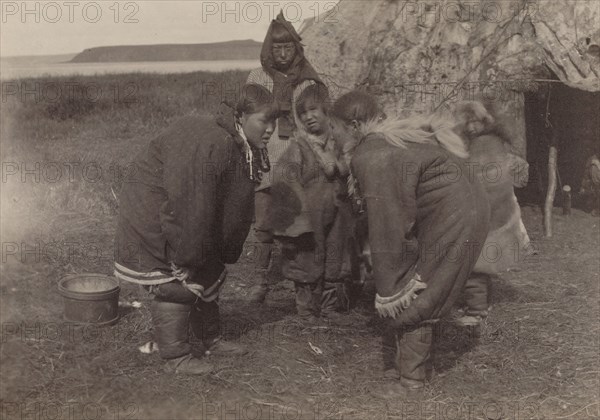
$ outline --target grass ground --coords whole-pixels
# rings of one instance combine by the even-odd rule
[[[226,338],[248,345],[250,354],[233,358],[212,357],[218,373],[190,379],[163,373],[159,356],[142,354],[137,348],[151,339],[148,295],[134,285],[122,284],[119,322],[111,327],[74,327],[62,322],[63,301],[57,291],[57,281],[67,273],[112,272],[112,243],[118,206],[112,195],[127,176],[131,158],[157,130],[183,114],[209,112],[221,96],[215,86],[234,86],[244,80],[244,72],[213,75],[202,73],[172,76],[132,75],[43,80],[44,85],[74,83],[85,90],[96,83],[107,96],[90,102],[87,97],[59,103],[13,95],[2,101],[2,251],[1,280],[0,419],[394,419],[432,418],[437,419],[587,419],[600,417],[599,378],[600,273],[599,260],[600,220],[577,210],[568,218],[556,212],[553,238],[542,238],[540,210],[531,206],[523,209],[525,223],[539,252],[495,281],[491,313],[478,338],[445,322],[437,327],[433,377],[420,400],[384,397],[381,391],[387,382],[382,378],[390,350],[381,345],[386,332],[372,308],[372,297],[367,293],[347,316],[353,321],[352,327],[303,327],[294,321],[293,293],[289,284],[279,282],[262,307],[245,302],[248,287],[254,283],[251,237],[241,262],[230,267],[230,276],[222,294],[223,327]],[[114,101],[114,91],[135,92],[136,102]],[[132,301],[142,302],[141,308],[131,308]]]

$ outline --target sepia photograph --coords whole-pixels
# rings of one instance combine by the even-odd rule
[[[600,0],[0,0],[0,420],[600,420]]]

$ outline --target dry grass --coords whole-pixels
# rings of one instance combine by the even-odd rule
[[[571,217],[555,216],[555,237],[543,240],[539,210],[525,207],[524,220],[540,253],[525,260],[518,270],[507,272],[494,283],[493,310],[478,338],[447,323],[438,326],[433,378],[420,398],[383,397],[382,392],[389,385],[381,376],[391,357],[381,344],[386,331],[371,309],[371,298],[367,295],[348,316],[354,321],[352,327],[304,327],[295,322],[291,286],[280,282],[263,307],[252,306],[244,301],[247,289],[255,280],[250,256],[230,268],[231,275],[223,293],[222,308],[225,337],[248,345],[252,352],[244,357],[224,358],[211,357],[218,369],[215,374],[197,378],[178,377],[164,373],[158,355],[143,355],[136,349],[151,338],[147,295],[137,287],[123,283],[120,302],[141,301],[141,309],[121,308],[121,319],[115,326],[103,328],[72,327],[62,322],[62,302],[55,285],[64,274],[76,272],[111,272],[112,239],[117,208],[109,188],[118,186],[119,179],[103,177],[100,182],[21,182],[10,177],[2,184],[2,233],[4,245],[0,287],[2,331],[0,400],[3,419],[19,418],[35,412],[41,418],[172,419],[202,418],[273,419],[388,419],[399,418],[580,419],[599,418],[599,268],[598,264],[599,220],[576,210]],[[97,162],[102,166],[128,163],[128,158],[146,142],[150,135],[184,112],[206,112],[211,106],[200,106],[194,93],[203,80],[244,80],[244,73],[221,75],[146,76],[138,75],[92,79],[105,84],[137,82],[143,100],[134,106],[100,106],[94,111],[60,120],[50,116],[42,104],[14,103],[2,113],[3,162]],[[17,254],[7,252],[7,242],[19,245]],[[55,251],[75,243],[70,254]],[[40,252],[20,254],[38,245]],[[50,410],[62,410],[59,417]],[[321,356],[310,345],[320,348]]]

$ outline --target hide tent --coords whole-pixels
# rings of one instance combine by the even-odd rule
[[[598,126],[600,79],[600,3],[596,0],[497,0],[475,1],[440,0],[436,1],[342,0],[325,15],[303,23],[301,34],[308,59],[317,69],[335,97],[355,88],[363,88],[377,96],[388,115],[408,116],[447,109],[460,100],[481,100],[510,131],[513,150],[532,164],[533,188],[542,185],[551,208],[555,179],[577,183],[577,168],[583,166],[583,150],[598,144]],[[545,234],[552,235],[549,224]]]

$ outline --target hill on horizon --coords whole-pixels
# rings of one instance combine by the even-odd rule
[[[96,62],[130,62],[153,61],[194,61],[217,60],[235,60],[258,59],[262,45],[262,43],[252,40],[239,40],[215,43],[197,44],[172,44],[138,45],[108,46],[89,48],[78,54],[69,61],[73,63]]]

